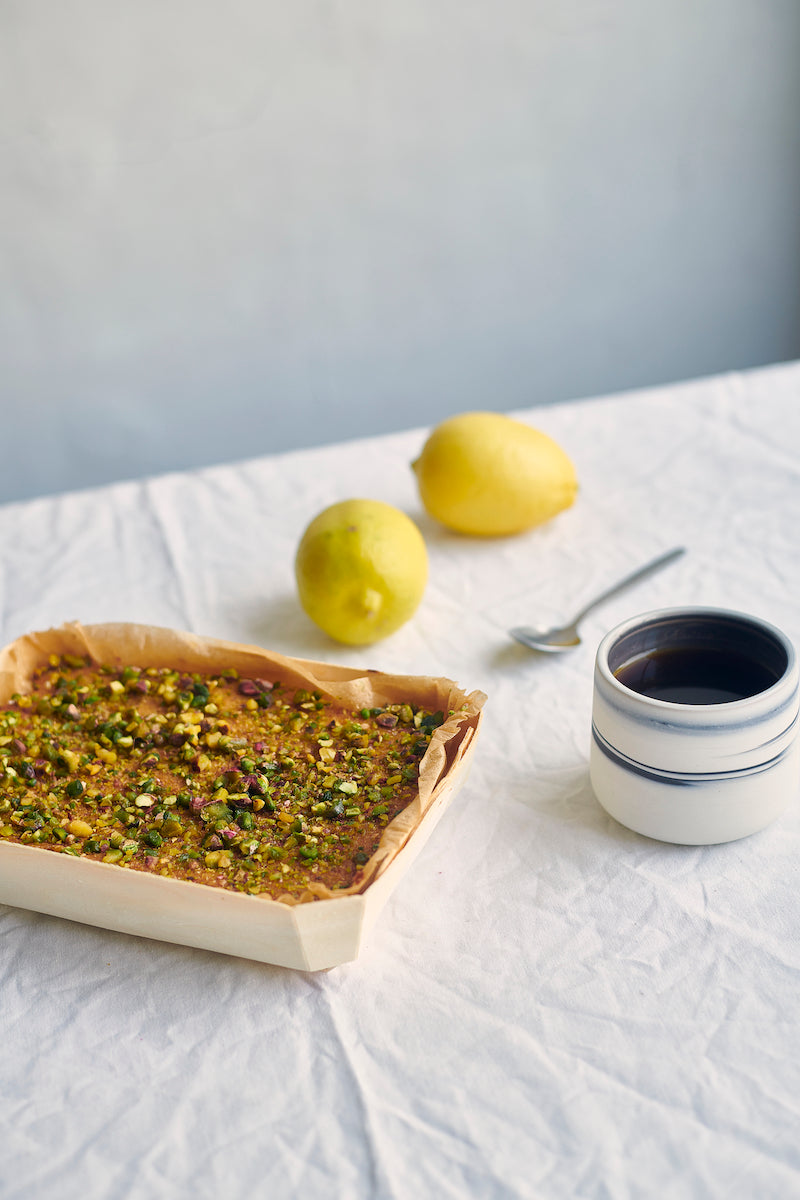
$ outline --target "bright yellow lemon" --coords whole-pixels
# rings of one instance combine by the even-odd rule
[[[334,504],[315,517],[303,534],[296,554],[295,571],[300,602],[310,618],[334,639],[351,645],[368,644],[392,634],[410,618],[420,603],[427,582],[428,560],[424,541],[416,525],[403,512],[381,501],[354,499]]]
[[[546,521],[573,503],[578,487],[574,466],[560,446],[548,436],[526,424],[497,413],[470,412],[447,419],[431,432],[418,459],[412,464],[425,510],[450,528],[466,534],[492,536],[514,534]]]

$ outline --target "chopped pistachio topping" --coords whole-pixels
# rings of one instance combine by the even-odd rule
[[[164,668],[98,665],[74,656],[52,656],[34,677],[31,693],[14,696],[0,712],[0,838],[102,862],[252,894],[299,896],[314,880],[336,890],[356,884],[388,824],[416,795],[420,761],[444,716],[406,703],[349,712],[315,692],[288,689],[278,680],[240,679],[234,670],[207,677]]]

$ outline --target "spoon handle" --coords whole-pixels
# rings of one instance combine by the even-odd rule
[[[573,623],[577,625],[585,616],[597,606],[621,592],[640,580],[659,570],[685,553],[685,547],[676,547],[641,567],[602,593],[585,606],[575,618]]]

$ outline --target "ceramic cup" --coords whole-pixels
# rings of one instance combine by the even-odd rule
[[[611,816],[634,831],[662,841],[696,845],[724,842],[744,837],[765,827],[797,797],[800,786],[800,743],[798,739],[799,684],[797,659],[791,641],[777,628],[753,616],[714,607],[657,610],[623,622],[603,639],[597,653],[594,677],[590,777],[598,801]]]

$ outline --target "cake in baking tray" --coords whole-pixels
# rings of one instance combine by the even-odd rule
[[[93,662],[89,655],[51,653],[32,673],[29,690],[14,693],[0,708],[0,838],[56,853],[254,895],[299,899],[309,894],[357,888],[389,825],[417,795],[421,761],[435,732],[452,713],[428,710],[407,700],[348,710],[316,690],[282,682],[278,676],[248,678],[231,666],[205,673],[161,666]]]

